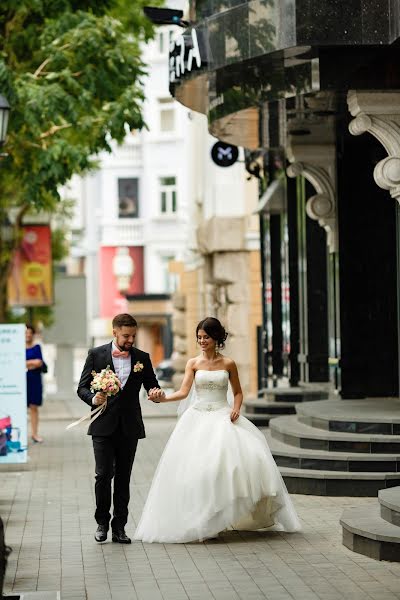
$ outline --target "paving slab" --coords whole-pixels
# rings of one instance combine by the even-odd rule
[[[292,496],[304,528],[297,534],[249,532],[225,532],[217,541],[182,545],[132,543],[129,547],[112,544],[97,545],[94,540],[94,465],[91,441],[83,428],[65,432],[66,424],[86,411],[80,400],[72,398],[67,400],[46,402],[41,412],[41,431],[46,442],[29,448],[30,459],[28,465],[0,466],[0,479],[7,482],[0,487],[0,512],[6,524],[6,541],[13,549],[6,574],[5,593],[36,592],[35,599],[46,600],[49,590],[60,590],[61,600],[170,600],[246,599],[297,600],[400,599],[400,566],[355,554],[342,545],[340,517],[344,509],[352,507],[368,507],[377,501],[367,498]],[[141,512],[158,461],[176,420],[148,415],[145,420],[148,439],[140,441],[132,477],[130,513],[127,532],[132,535]]]

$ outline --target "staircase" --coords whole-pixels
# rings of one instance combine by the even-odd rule
[[[375,559],[400,562],[400,487],[389,488],[379,491],[377,504],[372,506],[346,509],[340,521],[343,529],[343,544],[352,551]]]
[[[327,400],[296,404],[296,414],[271,419],[266,436],[273,455],[290,493],[338,496],[376,496],[381,489],[400,485],[400,401],[396,399],[374,399],[372,400]]]
[[[283,415],[295,414],[296,410],[296,406],[298,403],[322,400],[327,399],[329,395],[329,389],[316,387],[279,387],[266,390],[262,398],[244,400],[244,416],[257,426],[262,427],[268,426],[270,419]]]

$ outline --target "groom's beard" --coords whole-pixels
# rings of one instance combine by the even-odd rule
[[[130,351],[133,346],[133,344],[124,344],[121,346],[117,344],[116,344],[119,349],[119,350],[124,351]]]

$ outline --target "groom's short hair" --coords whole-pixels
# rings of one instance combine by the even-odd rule
[[[137,322],[135,318],[131,315],[126,313],[116,315],[113,319],[112,324],[113,329],[114,328],[120,328],[124,326],[133,327],[137,327]]]

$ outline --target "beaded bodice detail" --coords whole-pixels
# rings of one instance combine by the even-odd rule
[[[227,395],[229,376],[228,372],[224,370],[209,371],[205,370],[197,370],[195,376],[195,386],[197,401],[194,407],[196,410],[205,411],[209,411],[218,410],[227,406],[228,406]]]

